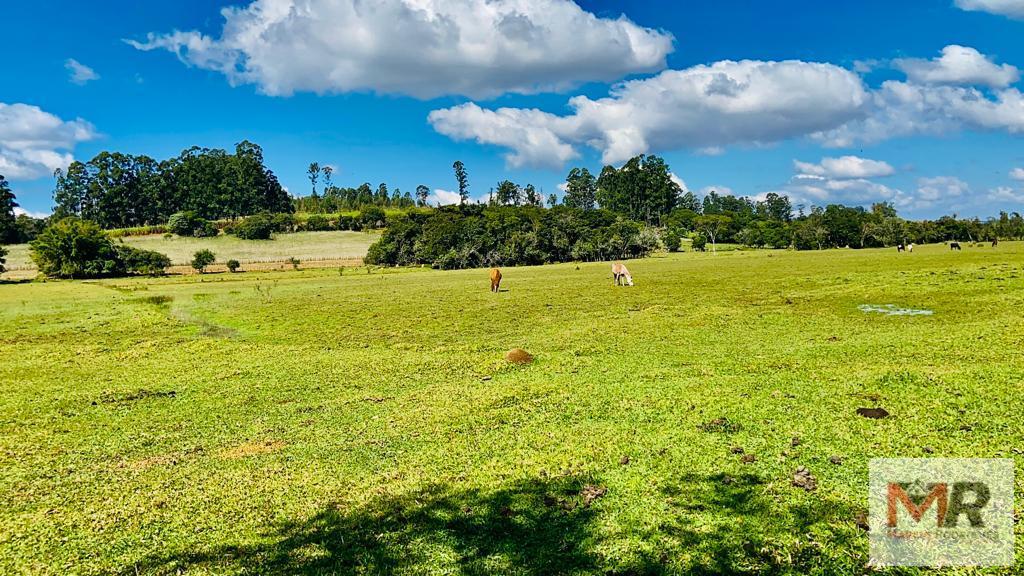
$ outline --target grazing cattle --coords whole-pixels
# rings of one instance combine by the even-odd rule
[[[903,244],[898,244],[897,247],[897,251],[900,252],[904,252],[905,248]]]
[[[951,242],[950,245],[950,249],[960,251],[961,247],[959,243],[957,242]]]
[[[993,248],[997,247],[999,242],[998,239],[999,238],[996,238],[992,240],[991,247]]]
[[[909,243],[906,248],[908,252],[913,252],[914,246],[914,244],[913,243]]]
[[[500,269],[496,268],[492,268],[490,272],[491,292],[499,292],[499,288],[502,277]]]
[[[612,271],[614,279],[614,284],[617,286],[623,285],[623,281],[626,285],[633,286],[633,281],[630,273],[624,264],[616,262],[612,264]]]

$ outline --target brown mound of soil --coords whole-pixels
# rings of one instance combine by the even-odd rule
[[[526,351],[520,348],[515,348],[508,351],[505,355],[505,359],[509,362],[515,364],[530,364],[533,360],[533,356]]]

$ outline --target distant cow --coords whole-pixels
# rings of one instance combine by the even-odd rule
[[[612,271],[614,279],[614,285],[619,286],[625,284],[633,287],[633,281],[630,273],[624,264],[615,261],[612,266]]]
[[[991,247],[993,248],[997,247],[999,242],[998,239],[999,238],[996,238],[992,240]]]
[[[950,245],[950,249],[960,251],[961,247],[959,243],[957,242],[951,242]]]
[[[903,244],[898,244],[897,247],[897,251],[900,252],[904,252],[905,248]]]
[[[496,268],[492,268],[490,271],[491,292],[498,292],[502,276],[500,269]]]

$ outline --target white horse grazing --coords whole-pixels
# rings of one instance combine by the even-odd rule
[[[633,286],[633,281],[630,273],[624,264],[618,262],[612,263],[612,271],[615,285],[618,286],[623,285],[623,281],[626,285]]]

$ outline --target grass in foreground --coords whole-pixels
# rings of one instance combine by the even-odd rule
[[[607,263],[506,269],[501,294],[490,294],[486,270],[344,274],[320,271],[0,286],[0,489],[0,573],[104,574],[551,573],[866,573],[867,539],[854,520],[866,506],[867,462],[871,457],[923,455],[1022,459],[1024,300],[1023,244],[949,252],[939,245],[900,255],[893,250],[684,254],[631,262],[635,288],[613,288]],[[931,316],[888,316],[858,311],[862,303],[934,310]],[[805,465],[819,481],[814,493],[791,487],[792,472]],[[501,356],[518,345],[537,356],[533,365],[512,368]],[[893,414],[883,421],[861,418],[855,409],[878,406]],[[744,464],[734,447],[756,458]]]

